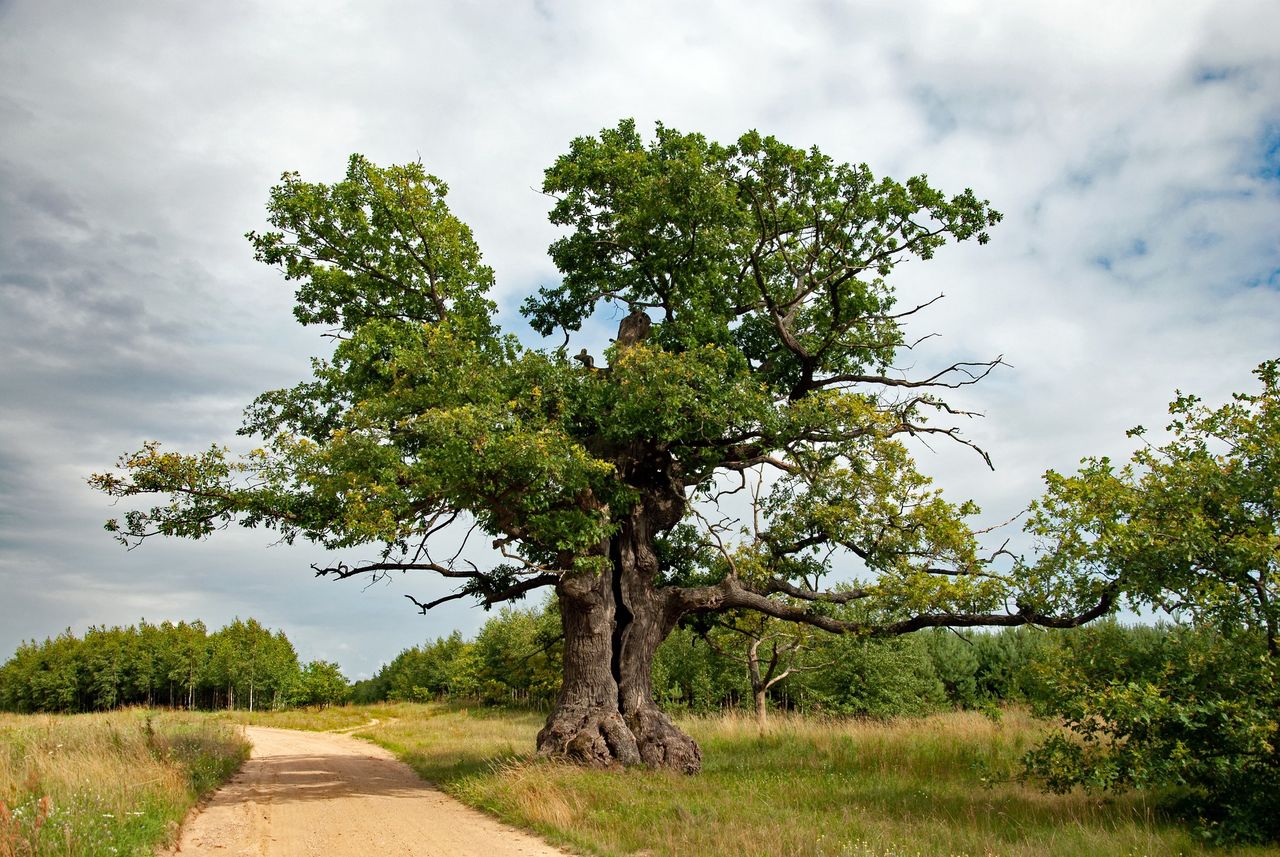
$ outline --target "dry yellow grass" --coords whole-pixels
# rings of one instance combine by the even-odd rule
[[[361,727],[372,720],[383,720],[393,717],[394,704],[384,705],[345,705],[320,708],[301,708],[275,711],[265,710],[250,712],[244,710],[224,711],[217,712],[214,716],[232,723],[314,731],[337,731]]]
[[[1183,828],[1162,820],[1142,796],[1051,795],[1017,779],[1021,756],[1047,728],[1024,713],[1010,710],[997,721],[981,714],[961,712],[889,722],[777,717],[762,736],[750,716],[687,717],[680,722],[704,746],[704,773],[694,777],[642,770],[603,772],[530,760],[541,714],[453,710],[440,706],[401,706],[395,721],[370,730],[372,738],[396,751],[423,775],[463,800],[587,855],[759,855],[763,857],[1042,857],[1138,857],[1142,855],[1280,855],[1276,849],[1210,850]]]
[[[35,854],[88,856],[151,853],[157,843],[170,840],[184,814],[202,792],[214,787],[232,773],[247,755],[247,744],[229,727],[203,716],[126,711],[91,715],[0,715],[0,852],[0,857]]]

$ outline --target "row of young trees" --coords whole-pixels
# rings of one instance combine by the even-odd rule
[[[656,650],[653,679],[656,694],[665,707],[702,713],[737,708],[749,710],[764,722],[771,711],[875,717],[914,716],[952,708],[987,709],[1012,701],[1045,706],[1053,696],[1050,676],[1057,661],[1079,650],[1104,649],[1113,663],[1133,663],[1132,673],[1156,674],[1159,665],[1149,654],[1174,631],[1169,626],[1126,626],[1108,622],[1058,634],[1023,628],[957,634],[947,630],[930,630],[893,638],[866,638],[802,633],[783,625],[761,628],[746,624],[679,628]],[[456,700],[494,704],[524,704],[548,708],[559,693],[562,647],[557,607],[550,601],[541,608],[503,609],[487,621],[472,641],[456,632],[401,652],[373,677],[353,685],[352,698],[357,702]],[[758,664],[751,665],[754,646]]]
[[[82,712],[137,705],[195,708],[279,708],[297,705],[320,705],[343,701],[350,685],[336,664],[317,660],[300,665],[295,649],[283,631],[272,632],[254,619],[237,619],[211,634],[201,621],[152,624],[145,621],[130,627],[91,627],[81,638],[68,631],[42,642],[26,641],[0,669],[0,709],[21,712]]]
[[[558,614],[550,603],[544,607],[525,610],[505,608],[491,616],[472,640],[465,640],[459,631],[403,651],[381,669],[372,679],[355,683],[352,689],[353,702],[400,701],[469,700],[492,704],[523,704],[546,707],[559,694],[563,646]]]

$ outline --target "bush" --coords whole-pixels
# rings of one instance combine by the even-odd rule
[[[1112,626],[1071,636],[1038,666],[1045,695],[1039,712],[1062,718],[1069,731],[1053,736],[1025,757],[1026,772],[1043,779],[1052,790],[1062,792],[1076,785],[1107,790],[1128,787],[1166,788],[1167,804],[1214,841],[1264,841],[1280,839],[1280,744],[1276,713],[1280,708],[1277,666],[1260,635],[1183,628],[1137,635],[1122,635]]]
[[[815,650],[813,657],[829,661],[826,667],[796,678],[803,682],[802,707],[835,714],[885,718],[897,716],[919,716],[940,710],[948,704],[946,692],[935,670],[924,638],[913,635],[887,639],[869,639],[847,636],[833,637],[826,640]]]

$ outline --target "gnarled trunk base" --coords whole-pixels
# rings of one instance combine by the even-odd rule
[[[667,716],[652,703],[625,717],[610,706],[587,707],[570,705],[559,706],[551,714],[537,738],[538,754],[592,767],[605,768],[643,764],[651,767],[675,770],[690,774],[701,771],[701,751],[696,742],[676,727]]]
[[[652,704],[648,704],[636,712],[626,717],[626,721],[637,741],[641,760],[648,766],[674,770],[689,774],[700,772],[702,763],[700,747],[693,739],[675,726],[665,713]]]
[[[641,757],[635,736],[619,713],[604,706],[589,708],[578,706],[561,706],[552,712],[546,724],[537,736],[538,755],[564,759],[577,764],[601,768],[641,764]]]

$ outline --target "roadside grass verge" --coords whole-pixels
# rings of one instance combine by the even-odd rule
[[[1278,855],[1277,849],[1217,849],[1204,846],[1188,830],[1159,817],[1144,796],[1050,795],[1017,780],[1020,756],[1042,736],[1045,725],[1014,709],[995,721],[981,714],[961,712],[889,722],[779,717],[762,736],[748,716],[685,718],[680,723],[704,748],[704,772],[694,777],[645,770],[591,771],[530,758],[542,714],[429,705],[399,707],[395,720],[369,730],[368,736],[399,755],[424,777],[464,801],[579,852],[597,855],[758,855],[762,857],[907,857],[913,855],[1132,857],[1139,855]]]
[[[345,730],[360,727],[372,720],[385,720],[398,716],[397,711],[413,711],[422,706],[392,703],[375,705],[349,705],[279,710],[262,710],[251,712],[240,710],[216,712],[214,716],[219,719],[238,724],[310,731],[326,731]]]
[[[230,725],[199,715],[128,710],[101,714],[63,715],[0,715],[0,857],[51,855],[86,857],[153,854],[158,845],[172,843],[183,816],[199,798],[229,778],[248,756],[248,745]]]

